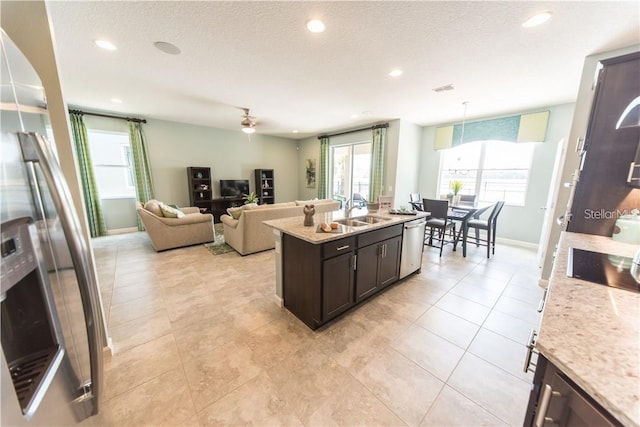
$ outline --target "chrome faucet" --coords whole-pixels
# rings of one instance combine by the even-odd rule
[[[344,210],[345,214],[344,214],[346,218],[350,218],[352,210],[355,208],[355,205],[353,205],[353,201],[350,199],[349,199],[345,202],[344,206]]]

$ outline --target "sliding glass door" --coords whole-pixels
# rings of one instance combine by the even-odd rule
[[[345,201],[351,199],[355,205],[365,206],[367,196],[369,191],[370,175],[371,149],[371,142],[346,145],[332,146],[330,150],[330,169],[331,173],[330,188],[330,193],[334,199]]]

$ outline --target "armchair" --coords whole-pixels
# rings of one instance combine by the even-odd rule
[[[156,200],[150,200],[143,206],[140,202],[136,202],[137,212],[146,229],[152,245],[156,251],[161,251],[186,246],[209,242],[215,240],[215,235],[213,225],[213,216],[210,214],[201,214],[198,207],[187,207],[179,209],[186,215],[180,218],[165,217],[160,206],[160,202]]]

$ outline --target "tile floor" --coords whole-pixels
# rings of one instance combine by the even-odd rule
[[[536,308],[543,291],[537,285],[538,273],[535,250],[499,244],[494,258],[486,260],[484,248],[470,247],[467,259],[447,246],[441,260],[434,248],[425,247],[422,272],[399,283],[321,329],[312,331],[274,301],[275,259],[273,250],[243,257],[233,253],[214,256],[202,245],[159,253],[152,251],[145,232],[100,238],[93,241],[103,301],[114,353],[105,360],[105,400],[102,416],[94,421],[113,426],[306,425],[313,426],[340,425],[485,426],[522,425],[532,376],[522,372],[526,339],[539,320]]]

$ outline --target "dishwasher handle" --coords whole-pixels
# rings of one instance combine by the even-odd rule
[[[426,220],[424,220],[419,222],[405,223],[404,228],[405,229],[409,229],[418,228],[422,226],[424,224],[426,224]]]

